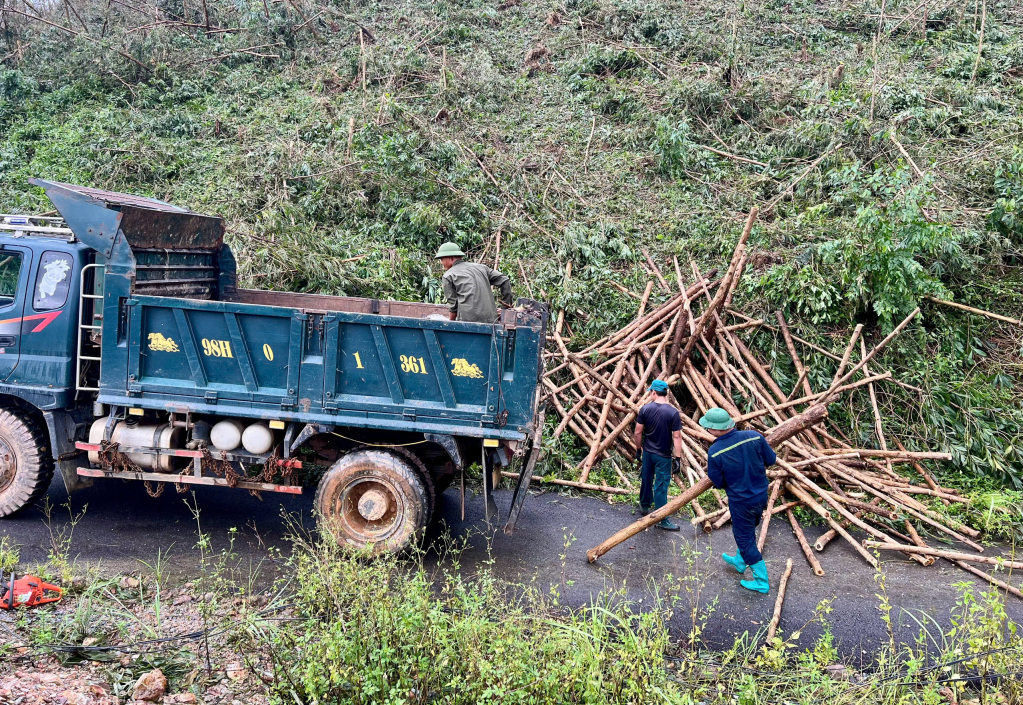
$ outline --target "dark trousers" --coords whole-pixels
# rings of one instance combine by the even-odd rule
[[[741,557],[746,564],[751,566],[761,561],[763,557],[757,546],[756,528],[759,524],[766,509],[767,499],[748,501],[736,500],[729,496],[729,507],[731,518],[733,536]]]
[[[642,508],[647,509],[653,506],[659,508],[667,503],[668,491],[671,480],[671,458],[658,455],[644,450],[642,457],[640,504]]]

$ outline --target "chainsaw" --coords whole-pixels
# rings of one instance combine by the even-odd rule
[[[61,599],[63,592],[62,588],[45,582],[36,576],[28,575],[16,580],[12,570],[9,581],[4,580],[3,572],[0,570],[0,609],[10,610],[22,606],[31,607],[58,601]]]

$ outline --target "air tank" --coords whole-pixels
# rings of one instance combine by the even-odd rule
[[[245,429],[242,438],[242,444],[246,451],[254,455],[261,455],[269,451],[273,444],[273,434],[266,424],[262,422],[258,422],[250,425]]]
[[[183,448],[185,430],[168,424],[152,425],[129,425],[123,421],[118,421],[114,428],[110,440],[122,447],[177,449]],[[188,458],[179,458],[172,456],[128,453],[127,458],[142,469],[170,472],[188,462]],[[108,419],[106,417],[95,420],[89,431],[89,444],[99,444],[102,440]],[[88,454],[90,463],[100,465],[100,452],[90,451]]]
[[[241,445],[244,428],[243,424],[239,421],[234,419],[226,419],[215,424],[210,431],[210,442],[216,449],[229,452],[235,450]]]

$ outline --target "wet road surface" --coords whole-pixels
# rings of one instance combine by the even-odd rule
[[[696,601],[707,618],[703,640],[712,647],[729,647],[736,636],[762,629],[770,621],[779,577],[789,556],[794,563],[780,626],[785,634],[801,629],[800,646],[810,647],[822,630],[817,622],[806,627],[821,600],[831,600],[830,627],[841,652],[853,661],[889,639],[878,608],[881,588],[873,570],[842,540],[835,540],[818,557],[827,575],[814,577],[783,514],[773,518],[764,552],[773,591],[765,596],[740,588],[738,575],[720,560],[721,551],[735,552],[729,528],[707,535],[684,522],[680,534],[650,528],[589,565],[584,552],[634,520],[631,508],[591,498],[545,493],[528,497],[514,537],[486,526],[480,496],[466,497],[466,521],[462,521],[458,494],[453,488],[438,499],[438,523],[431,529],[432,538],[445,531],[468,544],[459,559],[464,570],[473,571],[492,558],[493,574],[509,583],[534,585],[546,591],[552,584],[562,590],[568,604],[583,605],[606,589],[624,590],[630,599],[652,605],[656,594],[671,595],[670,585],[681,586],[672,624],[683,636],[691,627],[691,604]],[[49,490],[50,520],[38,506],[0,523],[0,532],[20,547],[22,566],[45,562],[54,537],[69,536],[71,511],[82,516],[72,530],[70,555],[81,565],[97,566],[106,573],[147,570],[140,560],[152,564],[159,554],[167,556],[168,574],[185,579],[197,566],[197,522],[189,506],[193,494],[178,495],[170,485],[160,498],[150,498],[141,483],[106,480],[76,494],[69,500],[58,476]],[[265,493],[262,501],[241,490],[199,487],[194,495],[202,527],[219,549],[235,536],[234,549],[241,561],[254,565],[268,556],[268,546],[288,550],[289,521],[311,528],[312,489],[298,497]],[[958,594],[956,583],[981,581],[943,561],[928,568],[886,554],[882,565],[898,641],[913,641],[924,622],[935,633],[949,627]],[[1023,623],[1023,601],[1009,595],[1006,606],[1011,619]],[[506,488],[495,493],[503,517],[512,493]],[[806,526],[811,545],[823,529]],[[995,546],[986,553],[1002,552]]]

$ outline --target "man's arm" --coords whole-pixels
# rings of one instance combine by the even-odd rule
[[[724,487],[724,478],[722,470],[717,461],[713,457],[708,457],[707,471],[707,475],[716,489],[721,489]]]
[[[674,430],[672,434],[674,450],[674,457],[681,458],[682,456],[683,439],[681,430]]]
[[[489,268],[489,279],[491,286],[499,288],[500,292],[500,300],[506,307],[510,307],[514,304],[511,283],[509,277],[494,269]]]
[[[637,423],[634,430],[633,439],[633,443],[638,452],[642,447],[642,441],[644,425],[641,423]]]
[[[447,276],[442,278],[442,288],[446,298],[449,310],[449,320],[457,320],[458,304],[457,293],[453,284]]]

